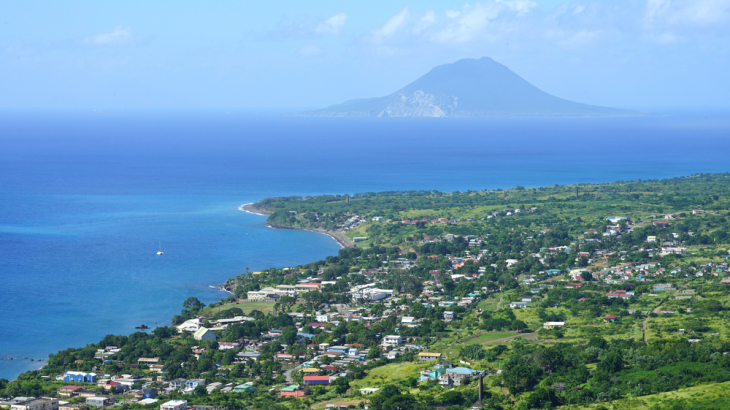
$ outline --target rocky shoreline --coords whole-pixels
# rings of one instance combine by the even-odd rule
[[[356,246],[343,233],[336,231],[331,231],[319,228],[307,228],[291,227],[278,225],[268,224],[271,228],[276,229],[301,230],[325,234],[336,240],[341,247],[345,248]],[[255,207],[253,203],[249,203],[241,206],[239,209],[246,212],[259,215],[266,216],[271,215],[271,212]]]

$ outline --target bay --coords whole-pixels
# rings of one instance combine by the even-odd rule
[[[95,342],[108,333],[130,334],[138,324],[165,325],[189,295],[210,303],[227,295],[210,287],[244,271],[308,263],[337,253],[339,246],[326,235],[300,231],[279,231],[266,228],[264,217],[240,212],[237,206],[270,196],[422,189],[448,191],[540,186],[571,183],[666,178],[702,172],[728,172],[727,157],[730,152],[730,116],[725,112],[673,112],[644,117],[624,118],[304,118],[238,113],[8,113],[0,115],[0,303],[4,320],[0,341],[0,356],[19,359],[0,362],[0,378],[12,379],[21,372],[40,366],[35,360],[63,348]],[[165,255],[156,256],[160,241]]]

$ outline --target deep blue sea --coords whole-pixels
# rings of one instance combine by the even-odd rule
[[[269,196],[421,189],[460,190],[660,178],[707,172],[730,172],[730,115],[726,112],[673,112],[639,118],[533,118],[449,119],[311,118],[216,113],[140,114],[37,114],[17,113],[0,115],[0,307],[3,319],[0,334],[0,356],[17,358],[0,362],[0,378],[11,378],[40,365],[27,359],[47,358],[48,353],[97,341],[106,334],[129,334],[142,322],[152,327],[168,323],[189,295],[210,303],[227,295],[209,287],[245,271],[311,262],[336,253],[340,247],[326,235],[297,231],[280,231],[267,228],[263,217],[237,211],[239,205]],[[156,256],[160,241],[165,255]]]

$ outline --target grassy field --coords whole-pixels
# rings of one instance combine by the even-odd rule
[[[356,406],[363,400],[357,399],[353,399],[343,398],[341,399],[329,400],[318,403],[311,406],[312,409],[323,409],[329,404],[333,404],[335,407],[340,406]]]
[[[596,403],[585,406],[565,406],[564,409],[569,410],[586,409],[627,410],[652,409],[650,410],[671,409],[705,408],[718,409],[726,409],[730,400],[730,381],[725,383],[701,385],[675,391],[637,397],[622,399],[611,402],[601,403]]]
[[[378,388],[389,384],[396,383],[411,377],[417,377],[421,371],[433,366],[435,362],[418,362],[414,363],[395,363],[372,369],[365,378],[351,382],[352,389],[358,389],[366,387],[373,387]]]
[[[212,308],[206,308],[201,311],[202,315],[208,317],[212,316],[217,313],[221,311],[229,309],[235,307],[239,308],[246,314],[250,313],[253,310],[259,310],[265,314],[273,311],[273,307],[276,302],[235,302],[226,304]]]

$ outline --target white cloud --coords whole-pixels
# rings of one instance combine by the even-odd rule
[[[407,6],[399,12],[386,21],[383,25],[373,30],[368,36],[370,41],[374,43],[382,43],[395,35],[398,31],[406,26],[408,22],[410,14]]]
[[[117,26],[112,32],[102,33],[85,37],[83,42],[90,45],[107,46],[129,45],[135,43],[135,37],[131,29],[121,26]]]
[[[316,33],[325,34],[330,34],[336,36],[340,34],[343,28],[349,17],[346,13],[340,13],[330,17],[323,22],[318,25],[314,30]]]
[[[314,45],[306,45],[299,50],[298,55],[301,57],[309,58],[322,56],[325,54],[324,50]]]
[[[730,36],[730,0],[625,0],[618,2],[599,0],[575,0],[569,4],[562,5],[550,12],[543,12],[532,0],[484,0],[449,9],[414,12],[406,7],[363,36],[360,45],[377,54],[388,55],[433,52],[439,49],[455,53],[459,50],[464,54],[484,53],[499,47],[510,46],[511,50],[544,52],[548,46],[563,49],[581,49],[611,47],[619,42],[671,45],[692,36],[698,41],[704,36]]]

